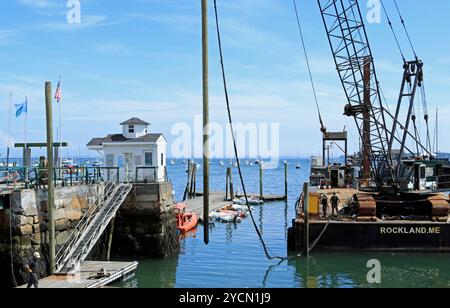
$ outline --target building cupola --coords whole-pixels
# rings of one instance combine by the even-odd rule
[[[144,121],[138,118],[132,118],[120,124],[123,128],[123,135],[125,138],[132,139],[136,139],[144,136],[150,133],[149,129],[150,123]]]

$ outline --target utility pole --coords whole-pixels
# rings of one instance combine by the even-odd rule
[[[56,251],[54,210],[54,172],[53,145],[53,131],[52,100],[52,87],[51,82],[45,82],[45,93],[46,115],[47,139],[47,157],[48,161],[47,168],[48,192],[47,209],[48,207],[49,233],[49,250],[50,272],[52,274],[54,274],[56,267],[55,258],[56,260]]]
[[[210,197],[209,186],[209,157],[210,153],[209,148],[209,85],[208,40],[208,0],[201,0],[202,20],[202,56],[203,78],[203,213],[204,235],[204,242],[207,246],[209,243],[209,201]]]

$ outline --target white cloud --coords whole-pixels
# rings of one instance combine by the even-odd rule
[[[127,54],[129,50],[128,49],[127,47],[121,44],[115,43],[110,43],[106,44],[99,44],[94,47],[94,51],[97,53],[106,54],[117,54],[122,55]]]
[[[20,2],[21,3],[28,6],[38,8],[45,8],[52,7],[56,5],[56,3],[50,0],[19,0]]]

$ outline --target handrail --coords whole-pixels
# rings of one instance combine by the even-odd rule
[[[92,240],[97,237],[102,230],[105,226],[105,222],[108,219],[103,219],[96,229],[94,229],[92,233],[89,237],[85,238],[86,242],[90,244],[85,247],[76,254],[72,256],[72,260],[79,260],[81,256],[86,252],[84,251],[89,251],[96,244]],[[111,195],[109,199],[104,204],[111,204],[116,205],[110,207],[106,213],[102,213],[104,218],[108,218],[114,210],[119,201],[122,203],[125,195],[125,189],[123,189],[120,193],[115,193]],[[124,186],[118,186],[116,191],[118,192],[121,188],[126,188],[129,191],[132,185],[128,184]]]
[[[109,197],[116,188],[116,181],[108,182],[105,186],[104,193],[97,195],[93,203],[89,208],[70,235],[67,241],[63,245],[58,252],[56,258],[56,263],[58,268],[64,265],[61,263],[65,262],[66,257],[71,253],[72,247],[80,238],[89,225],[91,220],[98,211],[104,204],[101,200]]]

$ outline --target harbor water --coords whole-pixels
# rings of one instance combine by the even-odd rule
[[[339,253],[313,253],[309,259],[292,255],[287,261],[267,260],[250,218],[238,224],[227,224],[215,223],[211,228],[209,246],[203,245],[203,227],[180,237],[181,250],[179,255],[163,260],[139,260],[139,266],[135,276],[116,285],[122,287],[160,288],[164,287],[199,288],[220,287],[241,288],[294,288],[310,288],[333,287],[346,288],[369,287],[450,287],[450,267],[448,254],[408,254],[343,252]],[[295,215],[295,202],[304,182],[308,180],[309,170],[309,160],[300,160],[302,168],[296,169],[298,160],[289,159],[289,201],[270,203],[255,208],[254,215],[257,224],[272,255],[287,257],[287,230]],[[264,193],[280,195],[284,193],[284,168],[283,159],[277,169],[264,171]],[[173,165],[169,164],[169,175],[173,183],[176,199],[181,200],[186,182],[186,165],[178,161]],[[211,164],[211,191],[224,191],[226,167],[231,163],[224,161],[225,166],[221,166],[217,160]],[[259,166],[243,164],[243,169],[247,190],[254,193],[259,192]],[[369,270],[367,262],[374,259],[381,262],[381,284],[370,285],[367,280]],[[234,168],[234,185],[240,187],[236,168]],[[200,166],[197,185],[200,192],[202,183]]]

